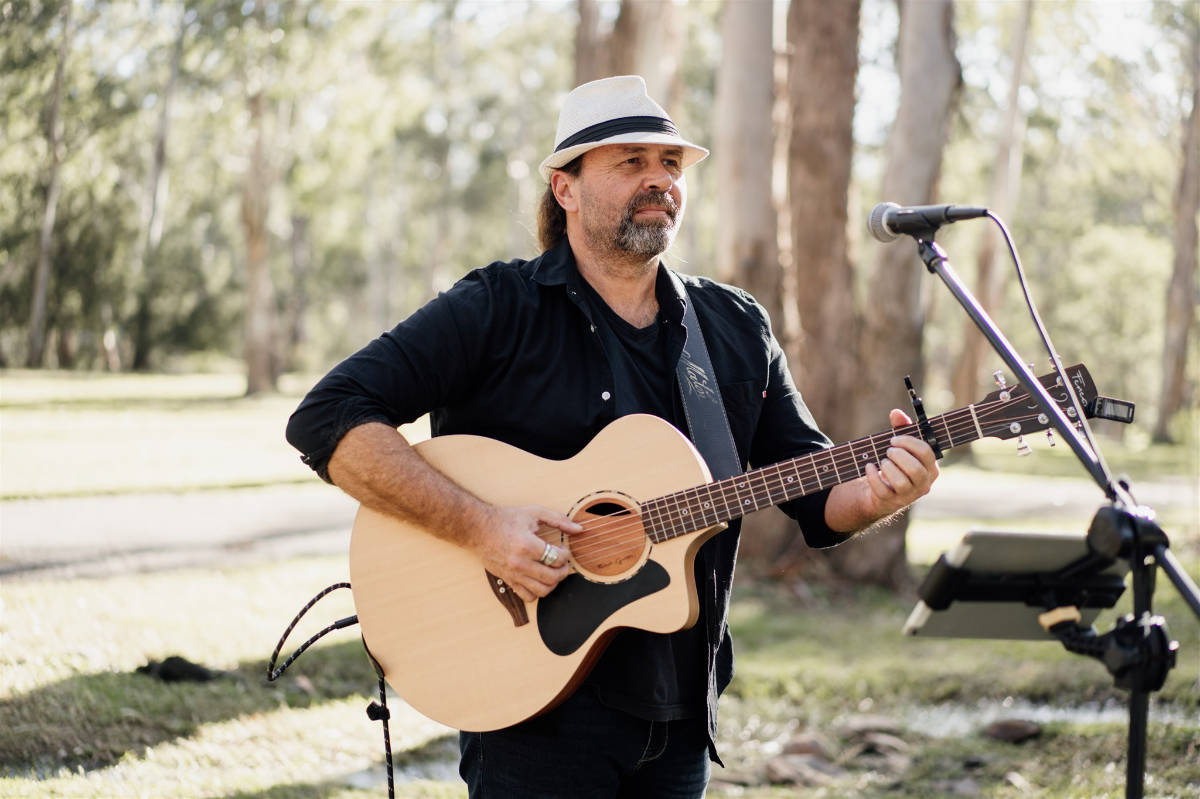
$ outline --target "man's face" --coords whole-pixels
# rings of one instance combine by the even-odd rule
[[[683,217],[686,199],[686,186],[682,171],[682,149],[674,145],[610,144],[585,153],[577,182],[581,225],[590,247],[600,251],[613,251],[650,257],[661,254],[671,246]]]

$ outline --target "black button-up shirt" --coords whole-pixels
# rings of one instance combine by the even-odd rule
[[[469,434],[491,437],[544,458],[565,459],[577,453],[619,414],[632,410],[613,392],[624,375],[614,374],[621,360],[608,357],[569,244],[565,241],[531,261],[498,262],[472,272],[394,328],[339,364],[312,389],[289,420],[286,438],[303,453],[303,460],[328,481],[327,463],[342,436],[355,426],[374,420],[398,427],[429,412],[432,435]],[[694,302],[741,463],[760,467],[831,445],[811,417],[796,388],[762,307],[743,291],[702,278],[680,275],[687,296],[679,295],[661,266],[656,290],[667,331],[668,369],[672,374],[686,337],[682,322],[684,302]],[[733,676],[733,653],[726,622],[740,529],[738,520],[701,547],[696,568],[707,656],[707,690],[687,715],[706,716],[711,737],[715,737],[716,700]],[[783,504],[782,509],[798,521],[810,546],[829,546],[843,539],[823,522],[827,490]],[[677,386],[670,421],[687,432]],[[646,717],[661,715],[652,697],[645,697]]]

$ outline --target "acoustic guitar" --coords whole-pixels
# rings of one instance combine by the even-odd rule
[[[694,557],[701,545],[734,518],[863,476],[867,463],[880,463],[894,434],[916,435],[945,450],[986,437],[1011,438],[1050,427],[1048,418],[1023,388],[1015,386],[991,392],[983,401],[918,423],[806,454],[715,482],[692,442],[670,424],[650,415],[630,415],[613,421],[578,454],[564,461],[546,460],[495,440],[467,435],[438,436],[415,445],[422,458],[479,498],[502,506],[537,504],[562,511],[585,528],[569,538],[571,573],[546,597],[526,603],[486,569],[474,554],[403,520],[361,506],[354,523],[350,548],[351,585],[364,642],[391,687],[420,713],[462,731],[487,731],[509,726],[553,708],[579,685],[611,636],[622,627],[670,634],[695,623],[699,607],[693,572]],[[1077,364],[1066,371],[1089,417],[1097,394],[1086,367]],[[1053,373],[1039,379],[1067,414],[1076,415],[1068,394]],[[544,527],[541,538],[566,549],[565,533]]]

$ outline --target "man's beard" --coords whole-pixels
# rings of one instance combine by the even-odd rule
[[[662,254],[672,245],[678,226],[679,208],[673,197],[668,194],[659,192],[648,192],[634,198],[627,207],[618,227],[614,243],[618,249],[630,253],[650,257]],[[634,216],[638,210],[649,206],[657,206],[666,210],[666,218],[643,223],[635,222]]]
[[[673,242],[681,213],[679,205],[671,195],[660,192],[647,192],[633,197],[616,226],[608,226],[604,212],[586,202],[583,217],[583,233],[591,248],[599,252],[607,252],[619,255],[637,255],[643,257],[654,257],[666,251]],[[634,221],[634,216],[637,211],[648,206],[655,206],[666,210],[666,217],[653,219],[643,223]]]

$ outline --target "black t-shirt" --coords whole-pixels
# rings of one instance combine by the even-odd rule
[[[606,704],[645,719],[661,721],[704,716],[707,687],[705,625],[702,617],[690,628],[667,635],[632,629],[619,631],[586,680]],[[614,312],[585,280],[583,292],[612,370],[616,417],[642,412],[658,416],[685,430],[682,419],[675,419],[675,377],[670,358],[667,321],[659,315],[651,325],[638,329]]]

